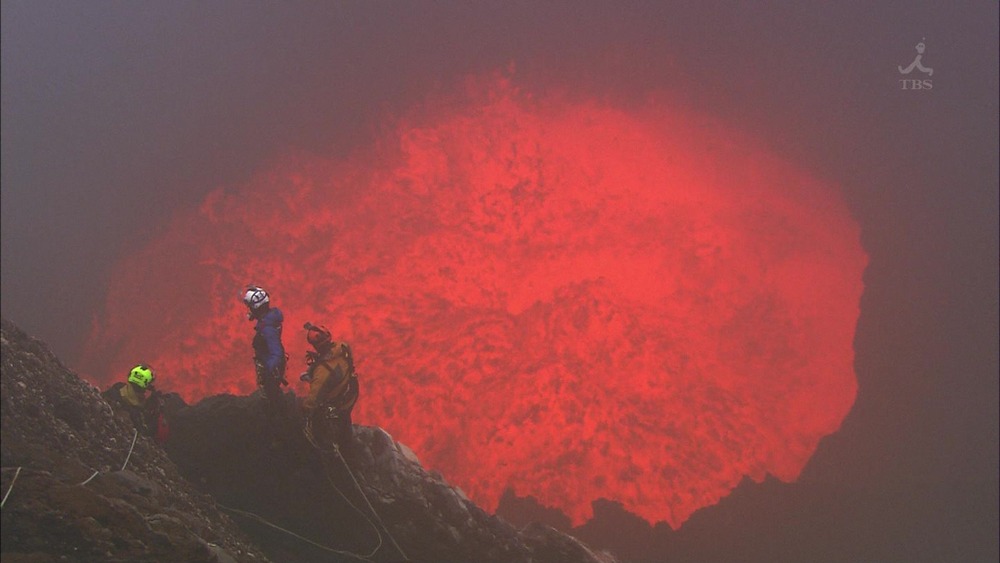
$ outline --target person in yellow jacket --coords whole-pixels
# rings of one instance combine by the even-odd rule
[[[334,342],[328,329],[306,322],[307,340],[314,350],[306,353],[308,370],[300,376],[301,380],[309,382],[310,389],[302,404],[305,413],[306,423],[314,437],[322,442],[331,442],[340,447],[349,446],[352,435],[352,425],[351,412],[359,396],[359,387],[350,346],[343,342]]]
[[[164,443],[168,437],[169,431],[163,412],[161,395],[154,387],[156,377],[152,369],[144,364],[138,364],[131,369],[126,382],[118,382],[102,394],[106,401],[114,407],[124,409],[127,413],[138,431],[153,438],[160,443]]]

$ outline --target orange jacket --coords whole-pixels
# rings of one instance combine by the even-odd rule
[[[309,392],[303,401],[303,407],[310,412],[321,406],[331,406],[344,410],[350,410],[358,398],[358,388],[349,349],[343,343],[334,343],[330,350],[320,356],[310,365],[309,370],[312,377]]]

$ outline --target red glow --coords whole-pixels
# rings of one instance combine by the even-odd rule
[[[155,241],[120,264],[83,364],[94,380],[107,385],[138,360],[154,364],[164,389],[180,391],[188,401],[223,392],[247,394],[253,390],[249,324],[237,295],[248,281],[265,286],[285,315],[291,379],[304,367],[305,320],[321,323],[353,345],[363,382],[355,422],[382,426],[489,511],[507,486],[567,513],[577,525],[591,515],[590,501],[604,496],[652,522],[682,523],[693,511],[725,496],[743,477],[795,479],[823,436],[836,431],[856,396],[852,344],[866,260],[855,224],[833,190],[724,128],[693,116],[657,110],[626,111],[593,103],[531,98],[499,79],[470,89],[461,102],[434,103],[398,121],[373,150],[336,162],[316,157],[290,157],[246,186],[213,192],[198,209],[181,212]]]

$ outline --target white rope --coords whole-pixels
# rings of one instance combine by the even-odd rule
[[[130,459],[130,457],[134,449],[138,434],[138,430],[136,428],[130,448],[130,449],[124,462],[121,469],[123,471],[126,467]],[[97,476],[101,471],[95,471],[91,476],[84,481],[78,485],[83,486],[87,484]]]
[[[16,471],[11,483],[0,504],[0,508],[1,510],[11,492],[16,481],[21,471],[21,467],[19,466]]]
[[[5,503],[21,470],[21,467],[18,467],[10,486],[7,492],[0,503],[0,509]],[[137,440],[138,431],[136,429],[130,449],[121,470],[124,470],[127,465]],[[87,484],[97,476],[101,471],[94,471],[94,473],[84,481],[79,484],[79,486],[83,486]]]
[[[127,465],[135,445],[137,439],[138,431],[136,428],[135,432],[130,449],[123,465],[121,469],[123,472]]]

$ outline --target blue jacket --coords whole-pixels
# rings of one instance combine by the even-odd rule
[[[279,308],[270,308],[264,315],[257,319],[255,326],[255,336],[253,340],[253,346],[256,359],[264,363],[268,373],[277,373],[278,369],[284,366],[285,360],[285,353],[281,338],[283,315]]]

